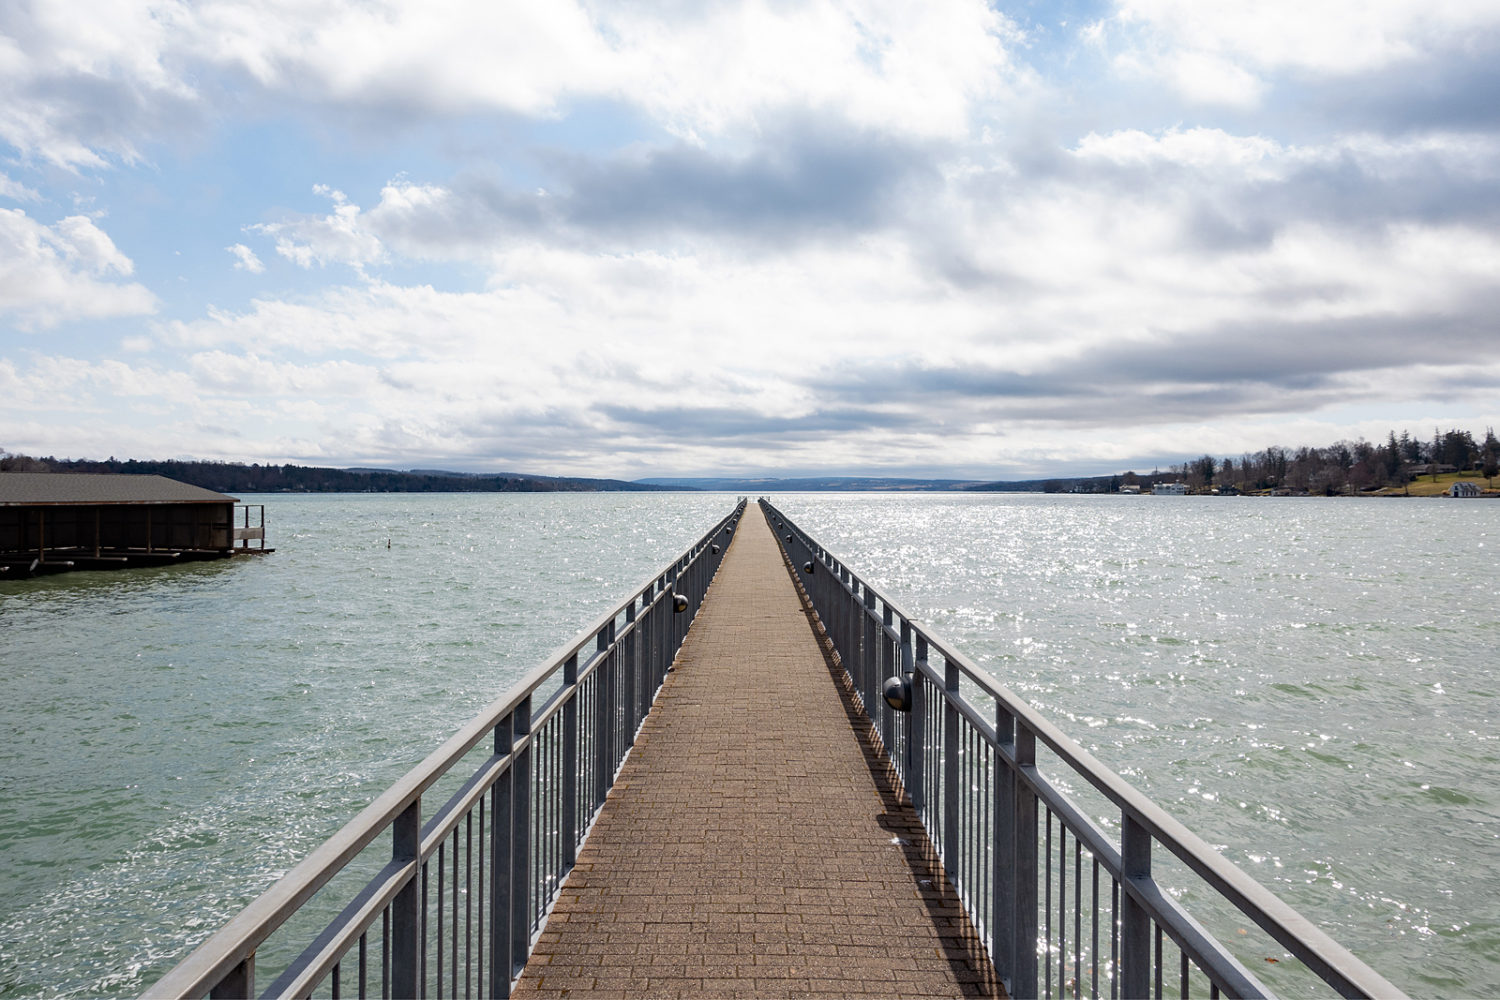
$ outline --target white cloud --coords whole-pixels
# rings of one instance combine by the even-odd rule
[[[1160,77],[1191,102],[1254,107],[1265,96],[1268,75],[1286,72],[1329,78],[1384,71],[1466,51],[1477,35],[1500,29],[1500,6],[1466,0],[1410,0],[1271,0],[1250,4],[1201,3],[1196,0],[1119,0],[1115,14],[1096,25],[1093,38],[1114,48],[1118,67],[1129,74]]]
[[[235,259],[234,268],[238,270],[244,270],[254,274],[263,273],[265,269],[263,263],[251,249],[243,244],[237,243],[225,248]]]
[[[7,34],[0,34],[0,138],[28,156],[71,169],[103,167],[113,158],[137,161],[147,145],[206,122],[224,94],[295,101],[314,108],[353,108],[404,121],[415,115],[447,117],[496,112],[551,118],[575,101],[604,100],[635,106],[683,136],[752,135],[764,119],[814,110],[878,131],[949,137],[965,134],[978,101],[1000,97],[1025,74],[1011,63],[1006,45],[1017,37],[1012,24],[981,0],[938,0],[918,6],[887,0],[822,0],[790,6],[754,0],[698,6],[414,0],[289,2],[285,0],[160,0],[139,4],[116,1],[91,4],[86,12],[69,3],[35,4],[8,15]]]
[[[113,276],[130,276],[134,266],[101,229],[85,216],[69,216],[48,227],[18,209],[0,209],[0,314],[10,313],[21,328],[46,328],[71,319],[144,315],[156,311],[156,298],[141,284],[115,282]]]
[[[4,173],[0,173],[0,198],[5,198],[14,201],[25,201],[34,202],[40,200],[40,196],[38,192],[16,181]]]
[[[1281,158],[1286,151],[1278,142],[1259,136],[1236,136],[1215,128],[1173,129],[1154,135],[1135,129],[1122,129],[1102,136],[1092,131],[1081,139],[1073,151],[1079,158],[1104,160],[1121,165],[1142,165],[1158,162],[1170,162],[1199,169],[1230,170],[1241,177],[1266,161]]]
[[[154,0],[149,4],[104,0],[81,9],[76,3],[41,3],[7,11],[0,36],[0,137],[23,154],[68,169],[101,167],[111,155],[131,162],[139,158],[142,141],[180,126],[184,110],[199,100],[187,76],[169,64],[177,61],[171,49],[191,10],[178,0]]]
[[[358,270],[385,259],[386,253],[379,238],[369,229],[358,205],[350,203],[344,193],[319,184],[314,189],[315,193],[328,197],[334,204],[333,212],[325,216],[306,216],[282,222],[253,225],[247,229],[275,239],[276,252],[306,270],[316,264],[344,263]]]

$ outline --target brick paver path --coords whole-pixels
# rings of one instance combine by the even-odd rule
[[[992,969],[944,879],[916,818],[896,793],[825,656],[764,518],[751,504],[651,713],[520,980],[519,996],[545,998],[564,996],[967,996],[1000,994]]]

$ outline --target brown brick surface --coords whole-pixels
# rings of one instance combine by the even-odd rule
[[[867,726],[836,679],[762,514],[750,505],[681,651],[520,980],[518,996],[544,998],[571,996],[951,997],[1004,995],[967,919],[963,919],[915,815],[899,796],[867,734]]]

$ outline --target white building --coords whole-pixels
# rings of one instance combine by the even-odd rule
[[[1154,485],[1152,489],[1153,495],[1187,495],[1187,485],[1180,482],[1173,483],[1159,483]]]
[[[1475,498],[1481,496],[1481,488],[1478,483],[1470,481],[1457,481],[1450,485],[1447,495],[1453,497]]]

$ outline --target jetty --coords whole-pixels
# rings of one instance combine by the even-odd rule
[[[765,518],[754,510],[745,518],[629,756],[526,964],[516,996],[808,996],[950,997],[1002,995],[989,959],[933,851],[849,691],[826,654]]]
[[[1400,991],[1089,755],[1055,726],[868,584],[770,503],[740,504],[695,543],[490,706],[151,987],[145,996],[614,997],[756,996],[1013,997],[1275,996],[1275,991],[1193,914],[1153,875],[1152,856],[1173,855],[1196,896],[1231,908],[1277,949],[1284,984],[1350,996],[1401,997]],[[314,908],[325,914],[290,957],[258,966],[267,939]],[[359,857],[375,875],[333,901],[320,894]]]

